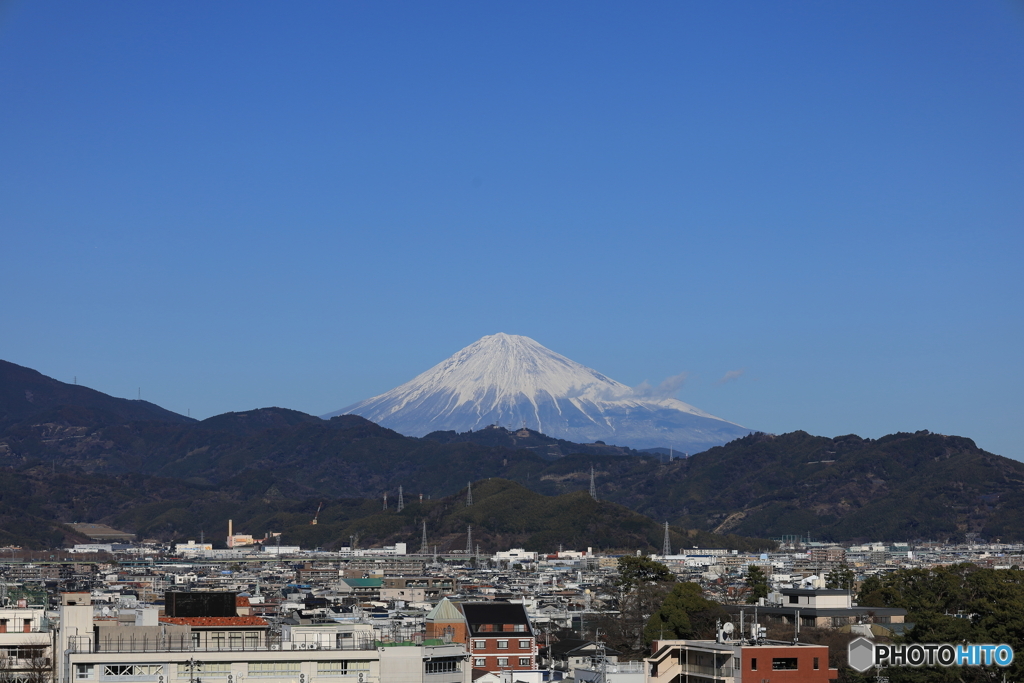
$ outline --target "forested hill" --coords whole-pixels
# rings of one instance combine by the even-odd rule
[[[271,408],[229,413],[198,422],[137,402],[84,392],[8,363],[0,368],[14,384],[1,384],[5,413],[0,414],[0,466],[8,478],[43,465],[52,473],[80,478],[142,474],[173,489],[186,485],[204,490],[231,489],[234,501],[255,499],[364,498],[375,500],[402,487],[408,496],[445,497],[462,489],[468,481],[498,478],[514,481],[535,492],[551,496],[588,490],[593,467],[598,499],[619,504],[655,520],[669,520],[680,527],[761,537],[810,534],[813,538],[833,541],[956,539],[973,532],[986,539],[1024,540],[1024,464],[980,450],[970,439],[924,432],[895,434],[873,440],[851,435],[827,439],[801,432],[779,435],[754,434],[685,459],[633,454],[623,457],[619,449],[592,444],[575,445],[526,430],[523,434],[498,428],[465,434],[439,433],[429,438],[407,437],[356,416],[340,416],[327,421],[289,409]],[[79,509],[73,518],[57,517],[57,521],[97,521],[97,510]],[[24,418],[28,393],[41,411]],[[154,500],[177,498],[154,491]],[[147,419],[134,418],[133,409],[142,410]],[[52,405],[65,398],[79,403]]]
[[[42,374],[35,370],[0,360],[0,427],[34,416],[42,417],[48,412],[63,406],[89,409],[96,415],[118,420],[157,420],[175,423],[194,423],[192,419],[169,411],[146,401],[117,398],[81,385],[64,383]]]
[[[692,457],[660,466],[657,472],[634,477],[620,476],[609,482],[609,497],[658,518],[665,515],[684,526],[769,537],[810,533],[815,538],[836,540],[961,538],[970,531],[989,539],[1019,540],[1024,536],[1024,464],[980,450],[970,439],[924,432],[895,434],[872,440],[850,435],[828,439],[798,432],[782,435],[754,434]]]

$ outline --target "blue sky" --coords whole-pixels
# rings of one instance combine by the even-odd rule
[[[320,415],[392,388],[488,333],[520,333],[629,385],[689,373],[678,398],[756,430],[869,436],[922,429],[971,437],[987,450],[1024,460],[1018,424],[1024,408],[1024,268],[1024,7],[1011,2],[737,3],[60,3],[0,2],[0,252],[3,261],[1,358],[119,396],[137,395],[193,417],[275,404]]]

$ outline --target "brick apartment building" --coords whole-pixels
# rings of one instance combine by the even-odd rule
[[[450,642],[466,642],[472,668],[492,672],[515,670],[535,670],[537,661],[537,649],[536,638],[523,605],[515,603],[491,602],[453,603],[444,598],[428,615],[426,621],[426,634],[428,638],[444,638]]]

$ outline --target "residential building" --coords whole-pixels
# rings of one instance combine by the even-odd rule
[[[719,638],[719,640],[656,640],[652,645],[652,655],[644,660],[649,666],[647,683],[707,683],[710,678],[725,683],[759,683],[768,679],[773,683],[826,683],[838,677],[838,669],[829,669],[828,646],[761,640],[752,645],[744,642]]]
[[[533,670],[536,666],[537,653],[536,639],[523,605],[516,603],[493,602],[457,603],[465,619],[469,650],[473,668],[495,672],[505,670]]]

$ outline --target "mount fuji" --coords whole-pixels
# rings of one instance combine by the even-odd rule
[[[434,431],[452,430],[463,432],[494,424],[515,427],[525,426],[548,435],[576,442],[602,441],[635,448],[672,447],[681,452],[698,452],[749,434],[750,430],[709,414],[679,400],[644,389],[633,389],[552,351],[529,338],[501,333],[485,336],[419,376],[387,392],[323,416],[325,420],[341,414],[355,414],[409,436],[423,436]]]

